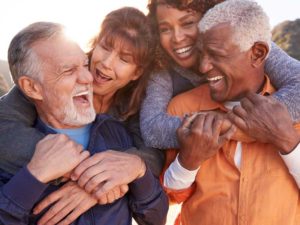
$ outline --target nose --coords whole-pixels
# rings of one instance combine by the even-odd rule
[[[103,67],[106,69],[111,70],[114,59],[114,53],[112,52],[107,52],[109,53],[105,54],[105,56],[101,59]]]
[[[91,73],[90,72],[87,67],[83,67],[81,71],[80,72],[78,79],[79,84],[80,83],[87,84],[91,84],[93,81],[93,77]]]
[[[211,61],[208,56],[201,55],[203,56],[200,57],[199,70],[201,73],[205,74],[212,70],[213,69],[213,65],[212,65]]]
[[[178,27],[174,29],[173,34],[173,41],[176,42],[181,42],[183,39],[184,41],[185,35],[182,29]]]

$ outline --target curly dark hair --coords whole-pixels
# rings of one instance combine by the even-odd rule
[[[182,10],[190,10],[198,12],[202,15],[204,15],[209,9],[213,7],[217,4],[226,1],[224,0],[148,0],[148,8],[149,12],[147,16],[153,29],[156,42],[155,55],[155,63],[154,69],[158,69],[167,68],[173,60],[171,58],[162,48],[160,44],[158,24],[157,25],[156,13],[158,5],[164,4],[177,9]]]

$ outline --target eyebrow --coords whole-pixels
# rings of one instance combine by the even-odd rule
[[[195,16],[195,13],[193,12],[188,12],[188,14],[183,16],[179,18],[179,22],[180,20],[181,22],[188,18],[192,16]],[[168,24],[168,22],[163,20],[164,21],[160,21],[159,20],[158,25]]]

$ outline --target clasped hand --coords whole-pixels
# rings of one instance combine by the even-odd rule
[[[194,170],[198,168],[200,164],[214,155],[219,150],[226,140],[230,139],[234,132],[235,132],[235,128],[230,121],[226,119],[225,115],[215,112],[207,112],[205,113],[200,113],[189,116],[184,119],[181,126],[177,129],[177,135],[180,146],[180,150],[178,158],[181,165],[185,168],[189,170]]]

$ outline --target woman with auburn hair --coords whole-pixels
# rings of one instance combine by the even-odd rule
[[[89,67],[94,79],[93,83],[94,97],[93,102],[96,113],[108,113],[117,120],[125,124],[133,136],[134,142],[136,147],[125,152],[139,155],[144,160],[154,174],[158,176],[162,168],[164,160],[164,154],[158,150],[145,147],[139,135],[139,128],[138,113],[150,72],[150,68],[153,57],[153,52],[155,44],[153,33],[146,17],[142,12],[137,9],[130,7],[124,7],[109,13],[105,18],[97,35],[91,42],[91,49],[88,54],[90,60]],[[14,87],[5,98],[1,99],[0,104],[0,149],[1,155],[0,168],[6,168],[7,173],[14,174],[24,165],[28,163],[35,149],[37,142],[42,139],[44,135],[32,127],[35,123],[36,113],[34,106],[28,101],[17,87]],[[41,223],[56,223],[62,220],[71,219],[72,221],[93,206],[92,202],[83,202],[79,204],[74,204],[73,208],[67,207],[71,199],[75,201],[80,198],[81,192],[77,190],[77,194],[69,195],[74,187],[70,187],[58,190],[50,195],[38,205],[35,211],[39,212],[51,204],[53,199],[58,200],[44,216],[40,220]],[[128,185],[121,185],[120,187],[116,187],[97,200],[99,204],[104,204],[111,203],[124,195],[128,190]],[[58,209],[65,205],[67,210],[63,213]],[[14,157],[13,152],[17,152],[17,157]],[[21,143],[19,146],[14,143]]]
[[[196,46],[198,35],[198,23],[206,11],[224,0],[148,0],[148,6],[149,10],[148,17],[155,33],[157,42],[156,51],[156,68],[152,74],[147,87],[146,96],[143,102],[140,115],[140,120],[141,132],[146,145],[162,149],[179,147],[175,132],[181,123],[180,117],[171,117],[166,112],[167,106],[172,97],[206,82],[205,77],[200,74],[198,70],[198,52]],[[272,82],[278,90],[274,93],[274,97],[286,105],[294,121],[299,121],[300,117],[300,108],[296,107],[300,102],[300,62],[290,57],[273,43],[272,48],[265,67],[265,71],[269,76]]]

